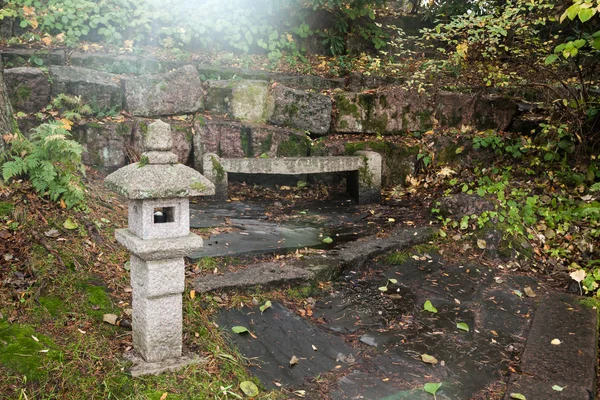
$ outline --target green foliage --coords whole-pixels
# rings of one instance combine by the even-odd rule
[[[85,193],[81,180],[84,170],[81,161],[82,145],[68,138],[72,136],[66,128],[71,128],[62,121],[55,121],[38,126],[34,131],[29,140],[21,137],[10,142],[11,147],[5,161],[2,165],[2,172],[4,180],[23,178],[29,180],[36,192],[42,196],[47,196],[53,201],[63,200],[68,208],[83,204],[85,197]]]
[[[52,100],[52,107],[56,109],[60,112],[63,117],[71,121],[78,121],[82,119],[82,116],[91,115],[92,111],[91,107],[83,102],[80,96],[73,96],[61,93]]]

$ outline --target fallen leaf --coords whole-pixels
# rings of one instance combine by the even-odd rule
[[[240,334],[249,332],[247,328],[243,326],[235,326],[230,329],[235,333]]]
[[[524,290],[524,292],[527,297],[532,297],[530,298],[536,297],[536,295],[532,289],[530,288],[532,287],[525,287]]]
[[[272,305],[271,301],[267,300],[263,305],[259,307],[261,314],[264,313],[265,310],[269,309]]]
[[[558,385],[554,385],[553,384],[552,389],[556,391],[561,392],[563,391],[565,387],[562,387]]]
[[[313,350],[316,351],[318,350],[316,346],[315,345],[311,345]]]
[[[295,355],[293,355],[290,360],[289,363],[290,367],[292,367],[294,365],[298,364],[299,360]]]
[[[305,397],[306,393],[306,391],[304,390],[297,390],[292,393],[298,397],[302,397],[301,398]]]
[[[333,239],[330,237],[324,237],[326,238],[322,239],[322,242],[326,244],[329,244],[333,242]]]
[[[160,398],[160,400],[166,400],[168,395],[168,392],[164,392]]]
[[[60,236],[60,232],[56,229],[51,229],[45,232],[44,231],[44,235],[51,238],[55,238],[59,236]]]
[[[477,244],[478,248],[482,249],[486,249],[487,245],[486,241],[482,239],[478,239],[477,242]]]
[[[470,328],[469,327],[466,323],[462,322],[458,322],[456,326],[457,328],[464,331],[469,332]]]
[[[431,301],[427,300],[424,304],[424,310],[432,313],[436,313],[439,311],[432,305]]]
[[[194,300],[192,299],[194,299],[196,294],[195,290],[190,290],[190,295],[189,293],[190,299]]]
[[[438,363],[438,360],[434,357],[430,355],[426,354],[422,354],[421,357],[423,362],[428,363],[433,365]]]
[[[437,383],[427,383],[423,386],[423,390],[426,392],[431,394],[435,396],[436,393],[442,385],[441,381]]]
[[[556,338],[552,340],[551,343],[553,345],[560,345],[562,342],[558,339]]]
[[[64,229],[73,230],[78,228],[78,224],[75,222],[69,217],[68,217],[63,224]]]
[[[253,382],[249,381],[244,381],[240,383],[240,388],[243,393],[248,397],[255,397],[259,395],[259,390],[257,386]]]
[[[32,339],[37,342],[39,342],[39,340],[36,336],[32,335],[31,334]]]
[[[118,319],[117,315],[113,314],[104,314],[103,317],[103,321],[108,323],[112,325],[117,325],[117,321]]]
[[[526,400],[526,397],[523,395],[519,393],[510,393],[510,398],[513,399],[522,400]]]
[[[523,296],[523,293],[519,290],[513,290],[513,293],[520,298],[524,297]]]
[[[571,272],[570,275],[573,280],[579,283],[585,279],[586,275],[586,271],[582,269],[579,269],[579,270]]]

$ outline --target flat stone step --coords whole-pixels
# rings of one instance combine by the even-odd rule
[[[271,287],[276,285],[301,283],[313,279],[315,275],[311,271],[281,262],[271,262],[253,265],[245,269],[230,273],[226,273],[222,275],[211,275],[203,276],[197,279],[194,286],[197,292],[204,293],[216,290],[228,290],[252,287],[256,286],[267,287]]]
[[[396,251],[414,246],[415,245],[424,243],[430,240],[434,234],[434,230],[429,227],[418,227],[414,228],[399,228],[391,232],[390,236],[383,238],[379,238],[375,235],[366,237],[362,240],[348,243],[342,246],[337,252],[337,257],[342,261],[342,267],[354,268],[358,268],[362,266],[371,258],[387,252]]]
[[[409,229],[398,229],[389,238],[381,239],[374,235],[366,237],[364,242],[354,242],[344,245],[341,249],[330,251],[322,257],[314,257],[297,260],[289,260],[278,262],[257,263],[235,272],[218,275],[207,275],[198,278],[194,285],[199,294],[217,290],[245,289],[257,286],[266,287],[288,284],[298,284],[314,280],[325,281],[332,280],[346,267],[358,268],[369,258],[389,251],[405,249],[427,241],[431,238],[432,230],[428,228],[411,228]],[[246,249],[244,254],[248,254],[250,249]],[[359,250],[353,250],[353,246]]]
[[[504,400],[510,400],[510,393],[520,393],[528,399],[587,400],[595,398],[595,389],[598,332],[597,327],[597,310],[584,307],[579,303],[581,297],[561,293],[552,295],[542,300],[535,313],[531,329],[528,335],[521,363],[521,374],[512,374]],[[561,392],[553,389],[554,385],[564,388]],[[550,344],[555,339],[561,340],[559,345]]]
[[[237,232],[224,233],[212,236],[204,242],[204,247],[188,255],[190,259],[195,260],[206,257],[217,257],[228,256],[232,257],[271,253],[275,254],[287,252],[300,248],[317,246],[322,245],[322,230],[311,227],[304,227],[288,224],[279,224],[249,219],[230,219],[231,226],[241,230]]]

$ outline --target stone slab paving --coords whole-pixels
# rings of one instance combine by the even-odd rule
[[[277,388],[276,383],[288,386],[302,382],[305,378],[314,377],[322,373],[333,370],[338,366],[348,366],[356,361],[356,351],[340,338],[334,335],[327,333],[318,327],[303,319],[279,304],[275,303],[272,307],[261,314],[259,308],[224,311],[218,318],[218,323],[224,332],[232,333],[228,335],[244,356],[252,360],[250,371],[254,374],[269,388]],[[250,330],[256,338],[248,334],[235,334],[230,332],[233,326],[243,326]],[[290,366],[290,361],[294,355],[298,360],[297,364]]]
[[[505,399],[509,399],[510,393],[521,393],[528,399],[556,399],[583,400],[594,399],[595,389],[597,350],[597,312],[579,304],[581,297],[560,293],[546,297],[540,304],[536,311],[532,326],[527,339],[525,350],[522,357],[521,374],[512,374]],[[551,388],[555,385],[565,388],[560,392]],[[550,344],[553,339],[561,340],[559,345]]]

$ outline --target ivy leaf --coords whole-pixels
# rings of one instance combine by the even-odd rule
[[[424,304],[424,310],[432,313],[436,313],[439,311],[432,305],[431,301],[427,300]]]
[[[272,305],[271,301],[267,300],[263,305],[259,307],[261,314],[265,312],[264,311],[271,307]]]
[[[438,383],[427,383],[423,386],[423,390],[426,392],[431,394],[435,396],[436,393],[442,385],[442,383],[440,382]]]
[[[240,388],[243,393],[248,397],[255,397],[259,395],[259,391],[258,387],[252,382],[250,381],[244,381],[240,383]]]
[[[552,54],[545,58],[544,64],[547,65],[551,64],[557,60],[558,58],[559,57],[555,54]]]
[[[240,334],[245,333],[249,333],[248,329],[246,327],[242,326],[235,326],[231,328],[234,333]]]
[[[456,326],[457,328],[464,331],[469,332],[470,330],[469,326],[467,324],[463,322],[458,322]]]
[[[591,8],[581,8],[578,13],[578,16],[581,22],[584,23],[591,19],[592,17],[595,13],[595,9]]]

